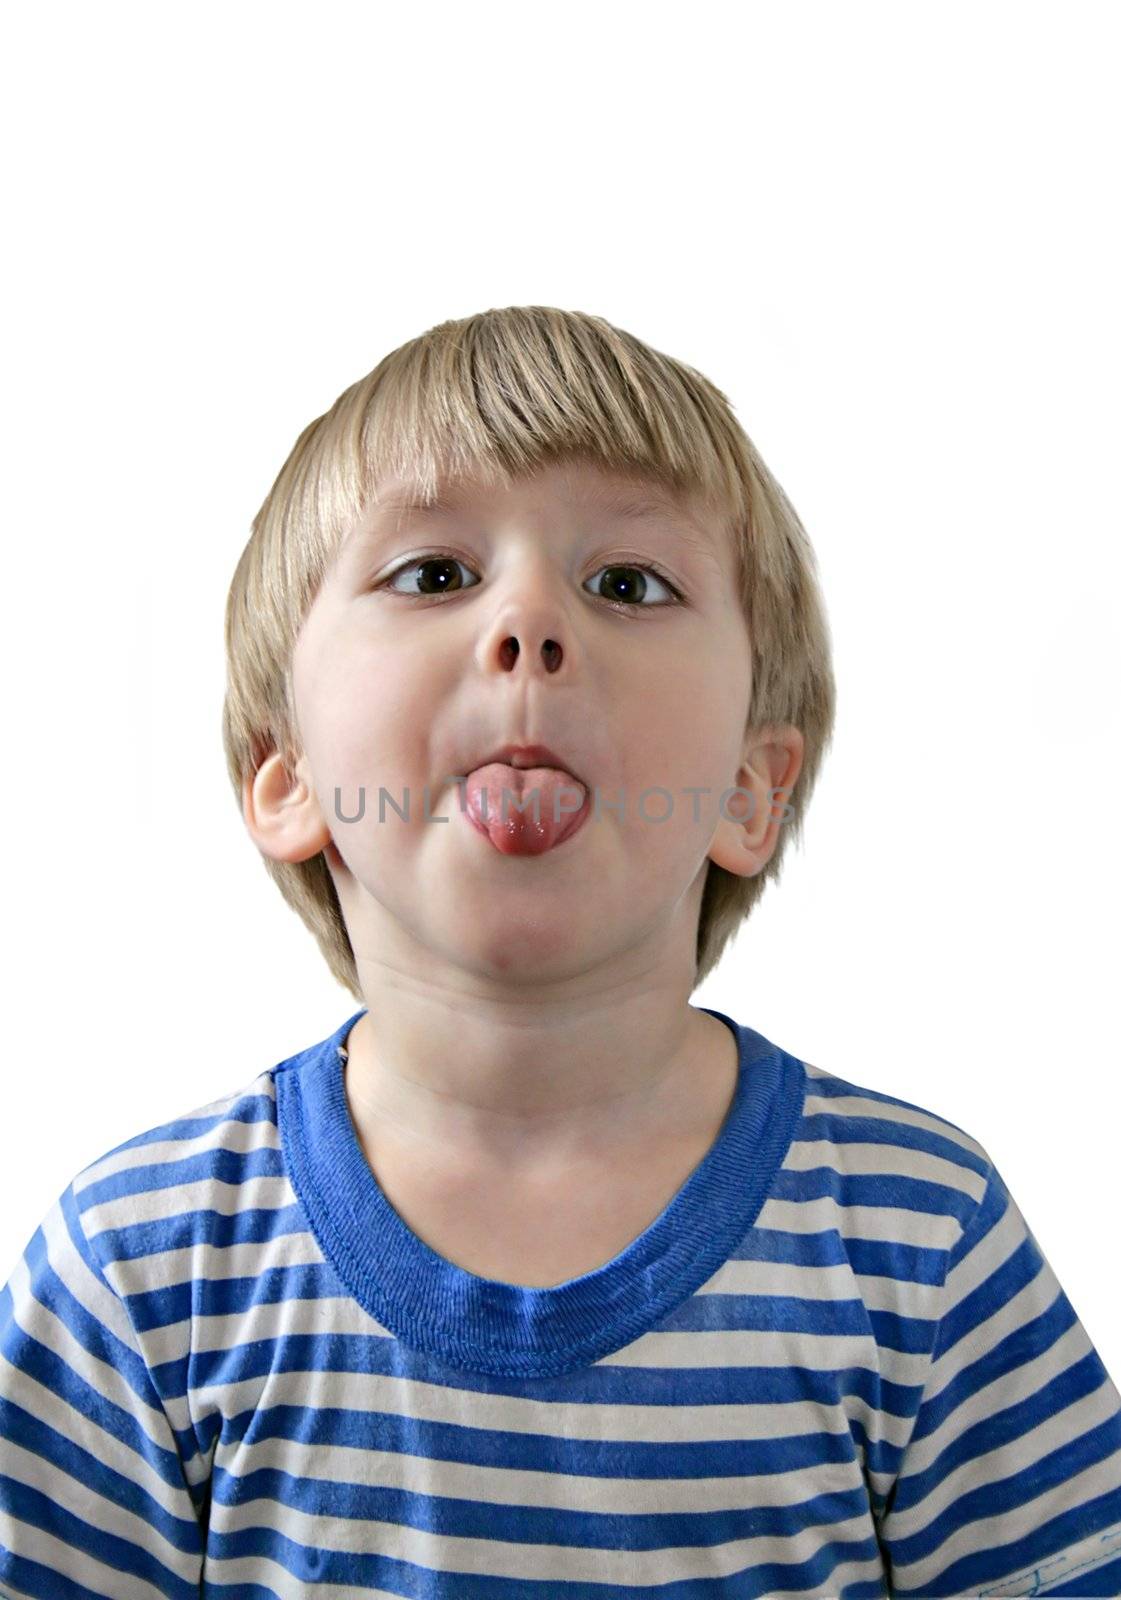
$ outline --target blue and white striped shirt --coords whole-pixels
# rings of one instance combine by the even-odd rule
[[[740,1042],[737,1094],[714,1144],[654,1223],[604,1267],[545,1289],[479,1278],[435,1253],[409,1229],[381,1192],[348,1114],[341,1043],[360,1015],[227,1098],[129,1140],[81,1171],[47,1213],[0,1297],[0,1592],[6,1596],[277,1600],[404,1596],[427,1600],[708,1600],[723,1597],[1121,1595],[1121,1398],[983,1147],[943,1118],[803,1063],[715,1010]]]

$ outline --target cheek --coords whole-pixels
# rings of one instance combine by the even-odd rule
[[[690,776],[685,781],[704,782],[704,772],[723,767],[722,748],[727,743],[734,716],[727,683],[722,673],[683,653],[679,660],[668,663],[636,685],[630,699],[631,745],[642,750],[644,766],[656,765],[680,778],[684,769]]]
[[[433,834],[426,815],[450,814],[452,799],[430,770],[429,746],[433,713],[421,674],[408,682],[390,672],[388,662],[367,648],[359,658],[333,660],[330,671],[319,675],[311,701],[313,729],[308,749],[319,802],[339,849],[352,872],[376,858],[384,862],[405,861],[414,845]]]
[[[298,718],[308,754],[319,781],[329,786],[357,781],[371,782],[370,762],[386,749],[386,729],[391,723],[399,693],[399,683],[389,673],[389,663],[366,645],[349,639],[340,631],[329,641],[297,662],[293,676]]]
[[[687,853],[698,843],[706,850],[719,817],[721,797],[735,785],[748,706],[749,683],[737,681],[738,657],[730,651],[731,667],[727,670],[722,659],[695,654],[661,666],[629,695],[620,732],[625,752],[627,816],[641,818],[637,798],[646,791],[643,809],[649,818],[667,817],[666,822],[634,824],[648,834],[664,833],[663,849],[675,834]]]

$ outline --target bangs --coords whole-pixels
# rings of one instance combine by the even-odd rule
[[[545,465],[577,459],[594,462],[609,471],[652,480],[674,496],[695,495],[705,504],[737,518],[746,512],[737,442],[714,400],[728,402],[700,376],[598,318],[541,307],[516,307],[439,325],[389,355],[361,386],[350,392],[353,415],[337,418],[357,450],[351,466],[362,486],[361,499],[377,502],[379,486],[390,480],[420,505],[433,506],[447,483],[466,477],[501,489]]]

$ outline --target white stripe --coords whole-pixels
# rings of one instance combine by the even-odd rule
[[[1017,1542],[1063,1512],[1077,1507],[1121,1485],[1121,1451],[1107,1462],[1096,1462],[1082,1472],[1018,1507],[1003,1509],[995,1515],[968,1523],[959,1528],[930,1557],[918,1562],[896,1565],[895,1572],[899,1588],[920,1588],[932,1582],[938,1574],[958,1560],[979,1551],[995,1551],[1003,1546]]]
[[[1069,1580],[1085,1578],[1090,1572],[1121,1557],[1121,1522],[1112,1528],[1089,1536],[1056,1555],[1047,1558],[1034,1567],[992,1586],[978,1590],[979,1600],[986,1600],[1052,1591],[1060,1579]]]
[[[871,1099],[857,1092],[839,1095],[819,1095],[812,1093],[812,1082],[804,1098],[803,1115],[828,1115],[840,1118],[866,1118],[888,1123],[895,1122],[924,1131],[956,1143],[965,1151],[975,1156],[987,1167],[990,1163],[988,1152],[971,1136],[935,1114],[916,1107],[891,1105]],[[830,1077],[819,1072],[816,1077]]]
[[[832,1371],[854,1367],[866,1367],[898,1384],[920,1384],[928,1371],[928,1357],[921,1353],[898,1352],[877,1347],[871,1335],[789,1333],[766,1330],[722,1330],[675,1333],[650,1332],[603,1359],[603,1365],[649,1367],[779,1367],[802,1366],[818,1371]]]
[[[154,1169],[225,1149],[237,1155],[246,1155],[262,1149],[279,1150],[281,1145],[276,1124],[266,1119],[247,1121],[234,1119],[216,1123],[204,1133],[187,1137],[154,1140],[114,1152],[83,1173],[81,1183],[74,1182],[75,1194],[79,1196],[92,1186],[125,1172],[142,1172],[149,1167]]]
[[[855,1141],[838,1145],[830,1140],[796,1140],[791,1144],[784,1166],[787,1171],[807,1172],[826,1167],[845,1176],[893,1176],[932,1183],[979,1200],[985,1191],[985,1178],[936,1154],[907,1146]]]
[[[165,1416],[138,1397],[116,1367],[92,1355],[57,1315],[33,1296],[29,1271],[25,1260],[21,1258],[14,1270],[10,1281],[15,1322],[24,1333],[44,1345],[90,1386],[121,1409],[136,1416],[149,1438],[156,1437]],[[54,1391],[39,1384],[19,1368],[9,1363],[11,1372],[19,1374],[19,1382],[31,1384],[53,1398]],[[125,1330],[124,1342],[131,1352],[136,1348],[130,1330]],[[59,1275],[65,1283],[67,1274],[65,1270]]]
[[[945,1284],[945,1294],[941,1315],[944,1319],[970,1294],[1002,1267],[1022,1244],[1025,1237],[1023,1221],[1011,1203],[1000,1219],[948,1273]]]
[[[797,1298],[815,1306],[857,1300],[867,1309],[919,1317],[935,1315],[940,1288],[882,1275],[856,1274],[847,1262],[824,1266],[808,1263],[778,1263],[732,1258],[697,1289],[696,1294]],[[109,1263],[105,1273],[118,1295],[125,1296],[180,1286],[258,1277],[272,1271],[308,1267],[321,1267],[329,1281],[335,1276],[333,1264],[327,1263],[312,1233],[300,1231],[222,1248],[205,1244]],[[256,1305],[251,1314],[266,1320],[254,1326],[253,1338],[286,1331],[317,1332],[323,1323],[314,1311],[315,1302],[293,1299]],[[249,1311],[224,1319],[219,1316],[197,1316],[192,1349],[205,1352],[224,1348],[229,1338],[228,1320],[240,1321]],[[154,1365],[171,1358],[183,1348],[179,1323],[150,1330],[143,1341]],[[370,1332],[370,1319],[346,1296],[355,1310],[349,1321],[338,1324],[344,1331]]]
[[[947,1508],[972,1489],[990,1485],[1033,1466],[1062,1446],[1078,1439],[1118,1411],[1118,1395],[1110,1382],[1104,1382],[1097,1389],[1054,1414],[1042,1418],[1030,1431],[960,1463],[937,1482],[922,1500],[896,1518],[893,1513],[891,1533],[893,1539],[903,1538],[928,1526]],[[1104,1494],[1107,1484],[1102,1479],[1096,1492]]]
[[[907,1457],[908,1473],[922,1473],[951,1442],[970,1427],[991,1417],[994,1413],[1028,1398],[1084,1356],[1087,1348],[1086,1336],[1080,1325],[1074,1325],[1048,1349],[1015,1370],[1002,1372],[948,1414],[938,1428],[910,1446]]]
[[[51,1534],[10,1517],[0,1504],[0,1548],[16,1551],[47,1567],[51,1572],[110,1596],[123,1596],[125,1580],[120,1570],[95,1559],[91,1550],[79,1551]],[[128,1600],[166,1600],[166,1589],[157,1587],[131,1574],[127,1580]],[[192,1580],[201,1575],[201,1560],[191,1571]]]
[[[129,1348],[135,1348],[135,1339],[131,1323],[121,1302],[87,1261],[73,1241],[60,1201],[56,1200],[40,1224],[45,1244],[48,1267],[84,1310]],[[30,1292],[30,1274],[25,1251],[10,1280],[14,1294],[19,1284],[18,1297],[25,1306]],[[29,1316],[40,1316],[40,1304],[28,1307]],[[96,1253],[91,1250],[90,1254],[96,1262]]]
[[[930,1250],[950,1250],[961,1235],[961,1225],[953,1214],[941,1215],[888,1206],[842,1205],[831,1194],[799,1201],[768,1198],[761,1209],[756,1227],[791,1233],[814,1233],[835,1232],[843,1239],[853,1238]]]
[[[814,1466],[814,1483],[808,1485],[804,1466],[773,1474],[752,1473],[750,1440],[743,1441],[743,1470],[731,1475],[688,1478],[570,1473],[418,1456],[396,1451],[335,1444],[326,1450],[303,1441],[269,1437],[249,1445],[232,1443],[217,1449],[214,1464],[239,1479],[261,1469],[275,1469],[307,1482],[370,1486],[441,1500],[476,1500],[501,1510],[514,1507],[608,1515],[675,1515],[693,1512],[717,1513],[737,1508],[790,1507],[818,1494],[841,1495],[855,1488],[852,1464],[841,1461]],[[560,1434],[555,1414],[542,1432],[542,1445],[531,1452],[534,1461],[549,1459],[549,1440]],[[465,1424],[466,1436],[483,1436],[478,1417]],[[673,1450],[673,1439],[663,1441],[667,1455]],[[502,1441],[494,1440],[492,1454],[501,1451]],[[646,1443],[643,1430],[637,1431],[636,1440]],[[244,1503],[261,1506],[261,1499]]]
[[[271,1101],[275,1121],[275,1087],[270,1072],[259,1074],[251,1084],[226,1094],[215,1100],[186,1112],[150,1129],[138,1130],[136,1137],[142,1139],[144,1135],[158,1133],[170,1128],[172,1124],[196,1120],[225,1118],[233,1121],[232,1114],[244,1101],[258,1099]],[[97,1158],[80,1171],[73,1180],[74,1192],[79,1192],[91,1182],[95,1182],[101,1174],[120,1154],[128,1154],[118,1146]],[[132,1140],[124,1140],[121,1144],[130,1144]],[[148,1147],[142,1142],[140,1149]]]
[[[544,1401],[518,1395],[489,1394],[386,1375],[293,1371],[216,1387],[207,1392],[227,1416],[277,1405],[303,1406],[308,1411],[338,1409],[356,1412],[378,1426],[394,1418],[483,1433],[505,1433],[571,1442],[648,1445],[725,1444],[741,1445],[750,1452],[753,1441],[785,1438],[819,1430],[842,1438],[847,1445],[845,1415],[834,1405],[816,1406],[803,1399],[786,1403],[666,1405],[664,1383],[652,1386],[661,1403],[621,1400],[617,1404]],[[284,1448],[303,1450],[295,1439]],[[894,1421],[905,1429],[910,1425],[905,1417]],[[851,1484],[851,1467],[844,1468]]]
[[[767,1590],[767,1600],[832,1600],[847,1587],[858,1582],[881,1577],[882,1568],[878,1557],[872,1557],[862,1562],[844,1562],[839,1564],[821,1587],[786,1591]],[[269,1572],[269,1586],[280,1600],[304,1600],[309,1595],[315,1600],[355,1600],[356,1591],[353,1585],[325,1584],[296,1580],[272,1561]],[[262,1569],[252,1557],[220,1563],[223,1582],[232,1586],[263,1582]],[[361,1600],[400,1600],[399,1592],[363,1586]],[[208,1576],[219,1571],[219,1564],[210,1561],[207,1565]],[[555,1578],[555,1570],[547,1575]]]
[[[928,1285],[886,1275],[857,1273],[847,1261],[826,1265],[811,1263],[787,1263],[731,1258],[695,1293],[744,1295],[800,1299],[816,1305],[858,1300],[866,1310],[890,1312],[914,1318],[933,1317],[937,1312],[941,1291],[939,1284]]]
[[[194,1512],[186,1486],[180,1492],[167,1484],[154,1470],[146,1459],[51,1390],[12,1365],[5,1356],[0,1355],[0,1375],[4,1397],[31,1414],[65,1438],[75,1442],[100,1461],[134,1483],[171,1514],[193,1518]],[[61,1482],[72,1481],[57,1464],[53,1468]],[[5,1439],[3,1445],[4,1456],[19,1447]],[[174,1453],[173,1442],[169,1435],[162,1443]]]
[[[83,1213],[83,1224],[88,1238],[93,1239],[103,1232],[182,1216],[186,1213],[209,1210],[230,1218],[252,1209],[275,1210],[291,1205],[296,1199],[285,1174],[274,1176],[247,1176],[240,1181],[229,1182],[214,1176],[186,1184],[175,1184],[122,1196],[91,1207]]]
[[[111,1260],[106,1266],[104,1274],[118,1295],[160,1291],[176,1286],[257,1277],[269,1270],[324,1266],[323,1253],[310,1230],[280,1232],[260,1240],[247,1240],[225,1247],[200,1240],[198,1244],[125,1260]]]
[[[664,1405],[665,1381],[654,1382],[650,1391],[663,1399],[645,1406],[638,1397],[607,1405],[600,1402],[543,1402],[513,1395],[491,1395],[372,1373],[317,1373],[291,1370],[192,1391],[192,1404],[196,1414],[205,1405],[229,1416],[279,1405],[354,1411],[373,1419],[397,1416],[487,1432],[581,1438],[616,1443],[742,1443],[747,1438],[780,1438],[817,1429],[830,1433],[845,1428],[849,1413],[871,1416],[860,1398],[815,1406],[805,1400],[717,1405]],[[881,1436],[900,1435],[891,1442],[903,1444],[911,1421],[884,1415],[880,1425]]]
[[[226,1585],[224,1592],[236,1597],[250,1586],[259,1587],[268,1586],[267,1592],[280,1600],[335,1600],[401,1600],[400,1592],[364,1585],[360,1591],[352,1584],[337,1585],[297,1579],[271,1557],[263,1555],[220,1561],[208,1556],[205,1570],[208,1583]],[[431,1592],[439,1594],[436,1587]]]
[[[6,1440],[3,1449],[3,1468],[5,1475],[40,1492],[55,1504],[91,1526],[91,1541],[96,1544],[102,1534],[114,1535],[151,1554],[185,1581],[198,1580],[199,1561],[175,1546],[156,1527],[152,1521],[129,1510],[99,1491],[96,1478],[77,1480],[62,1470],[59,1465]],[[197,1518],[189,1498],[184,1494],[177,1514],[179,1519],[197,1527]],[[36,1528],[19,1548],[34,1552],[44,1534]],[[80,1434],[77,1442],[89,1445]]]
[[[951,1383],[961,1369],[970,1364],[985,1352],[993,1350],[1008,1335],[1028,1326],[1043,1314],[1059,1289],[1046,1262],[1037,1277],[1026,1284],[1013,1296],[995,1309],[992,1314],[960,1337],[932,1363],[927,1386],[929,1394],[936,1397]]]
[[[608,1584],[614,1589],[731,1577],[764,1562],[795,1563],[811,1559],[822,1547],[822,1528],[817,1524],[790,1538],[764,1534],[710,1546],[665,1546],[643,1550],[623,1550],[552,1543],[525,1543],[508,1539],[444,1535],[398,1522],[313,1516],[275,1501],[256,1499],[231,1507],[216,1503],[211,1510],[211,1528],[224,1535],[246,1527],[272,1529],[310,1550],[368,1554],[372,1542],[385,1559],[406,1562],[428,1572],[466,1574],[500,1580],[529,1582],[555,1580],[561,1562],[566,1583]],[[874,1532],[868,1513],[828,1526],[828,1541],[860,1540]],[[230,1570],[236,1563],[207,1558],[206,1573],[217,1584],[234,1581]],[[270,1573],[277,1571],[275,1562],[260,1560],[260,1570],[251,1565],[246,1570],[260,1581],[266,1564]],[[496,1535],[503,1523],[495,1517]]]

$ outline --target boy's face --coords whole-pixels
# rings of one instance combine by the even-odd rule
[[[742,800],[720,798],[753,773],[760,794],[795,777],[802,747],[796,730],[784,730],[789,744],[744,751],[752,665],[730,531],[686,502],[628,516],[604,497],[658,497],[650,482],[611,474],[588,462],[543,468],[508,491],[464,480],[443,490],[441,510],[402,511],[409,495],[390,482],[348,535],[300,631],[293,659],[293,691],[303,750],[296,772],[304,785],[279,793],[279,773],[258,774],[255,838],[276,857],[299,860],[324,850],[360,967],[398,962],[438,981],[453,970],[508,981],[564,978],[618,957],[642,970],[675,947],[691,958],[707,859],[742,873],[757,871],[771,851],[746,848],[775,834],[766,814],[745,826]],[[461,801],[480,786],[455,784],[504,745],[547,745],[588,790],[589,812],[579,829],[541,853],[506,853],[472,822]],[[570,783],[559,816],[565,823],[582,796]],[[379,821],[379,788],[410,816],[406,822],[387,800]],[[510,816],[516,818],[518,783],[511,778]]]

